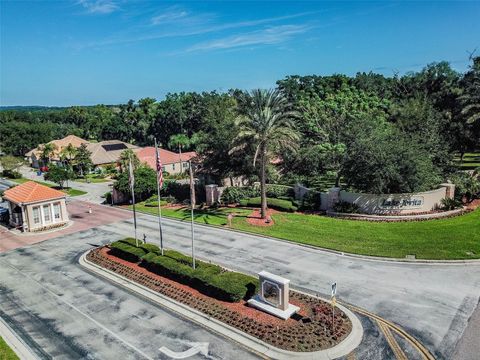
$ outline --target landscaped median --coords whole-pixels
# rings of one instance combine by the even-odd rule
[[[360,343],[362,335],[361,325],[356,317],[349,311],[342,307],[336,309],[333,319],[331,305],[323,300],[293,291],[290,292],[290,303],[300,307],[300,311],[290,319],[283,320],[248,306],[246,301],[257,292],[258,280],[251,276],[231,271],[220,266],[197,260],[195,270],[191,267],[192,259],[176,251],[166,250],[162,256],[157,246],[150,244],[137,245],[133,239],[125,239],[103,247],[94,249],[82,258],[90,268],[93,266],[111,280],[124,285],[126,279],[131,286],[148,291],[155,298],[160,298],[162,304],[190,319],[221,333],[257,351],[264,353],[269,352],[269,356],[276,358],[328,359],[346,355]]]

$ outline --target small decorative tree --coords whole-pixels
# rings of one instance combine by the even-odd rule
[[[45,180],[51,181],[57,183],[62,190],[66,181],[75,179],[75,174],[71,168],[55,165],[53,165],[49,167],[49,171],[44,175]]]
[[[74,158],[74,162],[82,177],[83,177],[84,173],[88,171],[93,165],[91,158],[91,152],[87,149],[87,145],[85,144],[81,144],[81,145],[77,150],[76,148],[76,153]]]

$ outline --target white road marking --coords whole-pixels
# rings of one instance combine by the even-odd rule
[[[141,355],[145,358],[149,360],[155,360],[146,354],[142,351],[126,341],[109,329],[100,323],[89,315],[85,313],[75,306],[71,304],[66,301],[60,296],[35,279],[11,264],[7,261],[5,261],[6,264],[25,277],[36,283],[38,285],[43,289],[68,306],[82,315],[86,318],[94,323],[115,338],[125,345]]]
[[[185,351],[181,352],[175,352],[164,346],[162,346],[159,350],[159,351],[173,359],[184,359],[195,355],[199,353],[205,356],[208,356],[208,349],[209,343],[207,342],[204,342],[200,343],[193,343],[196,344],[189,349]]]

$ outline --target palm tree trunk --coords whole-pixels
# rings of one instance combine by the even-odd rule
[[[266,218],[267,208],[266,187],[266,155],[262,148],[261,167],[261,218],[264,219]]]
[[[179,143],[179,150],[180,166],[180,175],[183,171],[182,155],[182,147]]]

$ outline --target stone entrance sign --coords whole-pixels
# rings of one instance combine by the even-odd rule
[[[290,280],[284,278],[265,271],[259,272],[260,293],[248,301],[249,305],[283,319],[287,319],[292,315],[299,310],[299,308],[289,303],[289,284]]]

